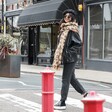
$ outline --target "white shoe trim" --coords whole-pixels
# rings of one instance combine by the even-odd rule
[[[66,108],[66,106],[54,106],[54,109],[57,110],[65,110]]]

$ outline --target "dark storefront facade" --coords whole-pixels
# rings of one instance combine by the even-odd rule
[[[57,38],[59,26],[59,22],[62,17],[62,12],[66,9],[70,8],[74,10],[78,11],[77,7],[78,3],[75,3],[74,0],[49,0],[45,1],[39,2],[35,4],[26,8],[23,11],[20,15],[18,23],[18,26],[22,27],[20,28],[22,29],[27,28],[28,30],[28,64],[45,65],[50,65],[52,62],[52,56],[56,48],[57,42]],[[80,24],[82,24],[82,21],[79,21]]]
[[[85,52],[84,59],[84,64],[85,68],[90,69],[99,70],[108,71],[112,71],[112,1],[110,0],[85,0],[85,7],[84,16],[85,20],[84,31]]]

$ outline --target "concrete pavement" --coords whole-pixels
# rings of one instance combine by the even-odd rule
[[[76,69],[76,77],[80,79],[89,80],[102,82],[107,83],[111,83],[112,85],[112,72],[100,71],[90,70],[80,69]],[[21,64],[21,72],[36,73],[38,74],[42,71],[46,69],[46,67],[33,65]],[[60,75],[61,77],[62,73],[62,68],[59,69],[61,70],[56,70],[58,71],[51,69],[53,68],[49,68],[55,72],[55,75]]]

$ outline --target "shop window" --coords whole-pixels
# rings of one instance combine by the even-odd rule
[[[27,0],[27,4],[29,5],[32,4],[32,0]]]
[[[7,24],[6,29],[7,33],[11,34],[12,36],[12,17],[7,17],[7,21],[6,22]]]
[[[24,0],[23,6],[27,6],[27,0]]]
[[[19,3],[19,8],[23,8],[24,7],[24,3],[25,2],[21,1]]]
[[[51,55],[51,26],[47,25],[49,26],[45,25],[44,26],[40,26],[40,38],[39,42],[40,46],[39,44],[40,48],[40,51],[39,49],[40,53],[40,54]]]
[[[28,51],[28,28],[21,28],[20,31],[21,32],[21,36],[20,36],[22,40],[21,39],[20,45],[21,43],[21,51],[22,61],[27,61]]]
[[[12,5],[8,5],[6,9],[8,11],[12,10]]]
[[[97,59],[108,60],[112,60],[112,3],[107,3],[105,4],[91,5],[88,9],[89,20],[88,29],[89,27],[88,34],[88,58],[91,59]]]
[[[11,35],[17,37],[15,36],[20,36],[20,34],[19,27],[17,25],[19,16],[14,16],[12,17],[7,17],[7,28],[6,26],[7,30],[7,34],[8,33]]]
[[[2,20],[0,18],[0,34],[2,31]]]
[[[105,37],[104,46],[105,44],[104,51],[104,58],[108,60],[112,60],[112,3],[108,3],[110,4],[105,4],[104,7],[104,14],[105,28]]]
[[[13,5],[13,10],[16,10],[18,8],[18,4],[16,3],[14,4]]]
[[[94,5],[92,6],[89,7],[89,12],[90,22],[89,20],[90,24],[89,22],[90,27],[89,34],[90,34],[89,37],[89,58],[92,59],[102,59],[103,45],[103,12],[102,5]]]

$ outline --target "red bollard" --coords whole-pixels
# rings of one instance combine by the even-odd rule
[[[40,72],[42,73],[42,112],[54,112],[54,72],[52,71],[47,67],[44,71]]]
[[[84,112],[103,112],[103,103],[105,100],[99,96],[97,95],[95,91],[90,91],[90,92],[86,98],[84,98],[81,100],[84,104]]]

